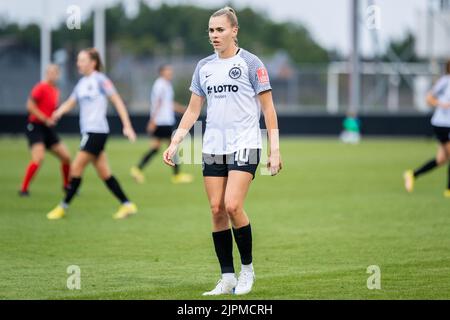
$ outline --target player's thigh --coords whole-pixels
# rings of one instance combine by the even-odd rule
[[[227,211],[232,212],[243,208],[244,202],[248,192],[251,183],[253,179],[253,175],[251,173],[244,171],[230,170],[228,174],[228,181],[226,186],[224,202]]]
[[[107,158],[106,154],[103,150],[99,155],[94,161],[93,163],[99,177],[104,180],[108,179],[111,175],[111,171]]]
[[[31,145],[30,149],[32,161],[36,163],[39,163],[43,161],[45,156],[45,147],[44,143],[40,142],[39,142]]]
[[[67,147],[64,143],[60,142],[59,143],[52,145],[51,149],[52,153],[56,156],[62,161],[68,163],[70,162],[70,153]]]
[[[83,173],[84,170],[87,165],[95,159],[95,157],[93,154],[83,151],[79,151],[76,155],[71,165],[70,171],[70,175],[73,177],[80,177]]]
[[[204,176],[204,185],[205,189],[211,209],[213,215],[221,214],[225,211],[224,202],[225,192],[227,184],[227,177]]]

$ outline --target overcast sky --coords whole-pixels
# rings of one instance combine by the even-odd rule
[[[303,23],[311,33],[315,40],[328,49],[336,49],[343,53],[348,53],[350,46],[350,0],[268,0],[264,1],[258,0],[239,0],[235,6],[239,16],[239,9],[243,7],[248,6],[266,14],[276,21],[291,21]],[[95,3],[113,4],[119,2],[125,2],[128,13],[132,15],[136,11],[138,0],[132,0],[27,0],[0,0],[0,17],[6,17],[10,20],[25,23],[32,21],[37,22],[43,14],[50,18],[51,23],[55,25],[67,17],[67,8],[74,4],[79,6],[83,15],[87,15]],[[401,39],[408,31],[415,32],[418,12],[426,10],[428,0],[373,0],[372,2],[380,8],[380,26],[378,33],[382,44],[386,44],[389,39]],[[222,6],[229,1],[209,0],[144,0],[152,6],[157,6],[163,2],[171,4],[183,3],[195,4],[209,7],[213,10]],[[364,53],[373,52],[374,47],[369,34],[363,27],[362,46]],[[369,2],[368,0],[360,0],[360,11],[363,18]],[[45,10],[44,2],[48,2]]]

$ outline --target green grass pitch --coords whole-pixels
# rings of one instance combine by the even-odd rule
[[[448,169],[441,168],[420,179],[413,194],[406,194],[403,188],[402,170],[417,166],[435,155],[436,143],[430,139],[394,140],[367,139],[357,146],[344,145],[333,139],[286,138],[281,141],[284,169],[278,177],[258,175],[251,187],[245,207],[251,219],[254,237],[254,264],[257,279],[253,291],[245,297],[224,296],[217,299],[450,299],[450,200],[443,197]],[[211,240],[209,208],[203,186],[200,165],[185,165],[182,170],[196,175],[192,185],[173,185],[170,181],[171,170],[162,164],[160,153],[145,170],[147,182],[138,186],[129,175],[129,167],[136,163],[149,144],[143,136],[134,145],[121,138],[111,138],[107,146],[107,153],[114,173],[129,196],[140,207],[137,215],[122,221],[111,219],[119,205],[90,166],[85,174],[79,195],[75,198],[66,218],[60,221],[48,221],[44,215],[62,199],[60,168],[56,159],[48,155],[31,186],[31,198],[18,198],[17,193],[29,157],[25,138],[3,136],[0,140],[0,299],[203,299],[202,292],[213,288],[219,277],[219,270]],[[66,287],[67,269],[72,264],[81,268],[81,290],[70,290]],[[381,270],[381,290],[368,290],[367,285],[369,265],[378,265]],[[77,151],[78,137],[64,137],[73,155]],[[238,251],[234,247],[235,267],[239,271]]]

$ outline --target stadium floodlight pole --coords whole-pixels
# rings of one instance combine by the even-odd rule
[[[349,97],[350,99],[348,112],[356,116],[358,112],[360,105],[360,77],[359,44],[359,0],[351,0],[351,7],[352,12],[351,17],[352,21],[351,22],[351,46],[350,63],[351,71],[350,76]]]
[[[45,76],[45,71],[46,67],[50,64],[51,60],[51,28],[49,23],[47,14],[49,9],[48,0],[42,0],[42,11],[40,27],[40,76],[42,81]]]
[[[106,67],[106,57],[105,52],[106,54],[105,31],[105,9],[103,4],[96,4],[94,11],[94,46],[98,51],[102,60],[103,66]]]

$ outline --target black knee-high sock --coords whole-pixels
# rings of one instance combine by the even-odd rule
[[[70,203],[73,197],[76,193],[81,183],[81,177],[72,177],[70,180],[69,185],[67,189],[66,196],[64,200],[64,202],[67,206]]]
[[[241,262],[244,266],[252,263],[252,239],[251,226],[249,223],[248,225],[237,229],[233,228],[233,232],[236,243],[240,253],[241,258]]]
[[[432,159],[426,163],[421,167],[415,170],[414,172],[414,176],[417,177],[437,167],[437,164],[436,159]]]
[[[223,273],[234,273],[234,269],[232,251],[233,246],[232,233],[230,229],[222,231],[214,232],[212,234],[216,253],[220,264],[222,274]]]
[[[173,168],[174,175],[177,175],[179,172],[179,166],[180,165],[176,164],[175,165]]]
[[[150,160],[159,150],[158,148],[154,148],[156,149],[152,149],[144,155],[139,164],[138,166],[141,171]]]
[[[125,194],[124,193],[118,182],[115,178],[116,177],[112,176],[105,180],[104,181],[105,183],[109,189],[122,203],[127,202],[129,201]]]

